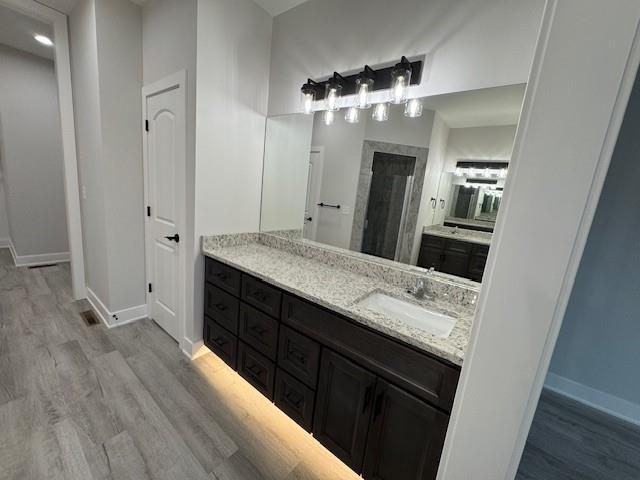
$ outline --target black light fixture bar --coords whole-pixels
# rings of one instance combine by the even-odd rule
[[[468,179],[467,178],[466,183],[476,184],[491,185],[497,185],[497,180],[485,179]]]
[[[336,75],[342,80],[342,96],[344,96],[356,94],[356,80],[360,72],[350,75],[340,75],[336,73],[326,80],[317,82],[310,79],[309,83],[316,86],[316,93],[315,100],[323,100],[325,97],[325,85],[334,79]],[[365,70],[374,72],[375,76],[375,81],[371,90],[374,91],[389,89],[392,85],[392,78],[391,74],[395,66],[391,66],[378,69],[373,69],[366,65]],[[410,85],[416,85],[420,83],[423,69],[423,61],[421,60],[410,62],[404,57],[402,57],[404,61],[409,62],[412,70],[411,75]]]
[[[470,168],[482,170],[489,168],[490,169],[507,169],[509,164],[508,162],[501,162],[495,161],[491,162],[477,161],[458,161],[456,164],[456,168],[460,168],[462,169],[466,168]]]

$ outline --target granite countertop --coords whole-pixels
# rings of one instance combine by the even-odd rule
[[[318,260],[303,257],[294,253],[255,242],[241,245],[229,246],[215,246],[203,245],[203,253],[208,256],[268,282],[284,290],[322,306],[381,332],[457,365],[462,365],[468,341],[474,311],[468,307],[457,306],[451,302],[435,298],[418,301],[401,288],[387,283],[381,280],[328,265]],[[437,337],[425,331],[408,325],[398,320],[357,305],[359,301],[376,291],[378,291],[422,305],[433,311],[448,315],[456,319],[456,323],[450,335],[446,338]]]
[[[433,225],[423,227],[423,234],[433,235],[448,238],[489,246],[491,243],[492,237],[492,233],[472,230],[461,228],[451,227],[440,225]]]

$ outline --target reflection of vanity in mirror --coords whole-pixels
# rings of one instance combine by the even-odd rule
[[[413,106],[386,104],[384,112],[348,109],[344,112],[317,112],[313,115],[295,114],[268,118],[264,164],[261,230],[331,249],[349,250],[353,255],[365,255],[380,262],[396,262],[410,269],[429,269],[449,279],[481,281],[506,178],[525,86],[514,85],[415,99]]]

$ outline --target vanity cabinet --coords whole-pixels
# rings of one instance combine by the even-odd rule
[[[458,367],[320,306],[287,293],[268,283],[207,257],[205,278],[204,343],[219,357],[346,464],[369,480],[429,480],[435,478],[460,371]]]
[[[483,275],[489,248],[489,246],[455,239],[450,239],[434,235],[423,234],[417,266],[428,269],[433,268],[437,271],[481,282]]]

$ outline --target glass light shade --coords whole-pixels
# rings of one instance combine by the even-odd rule
[[[500,170],[498,176],[501,178],[506,178],[507,176],[507,169],[503,169],[505,168],[501,169]]]
[[[386,103],[375,104],[372,116],[373,120],[381,122],[388,120],[389,116],[389,105]]]
[[[423,105],[421,99],[410,99],[405,105],[404,116],[411,118],[416,118],[422,116],[423,109]]]
[[[347,109],[345,116],[345,121],[352,124],[357,123],[359,122],[360,110],[355,107],[351,107]]]
[[[374,81],[372,78],[362,77],[358,77],[355,82],[356,83],[357,101],[357,108],[362,109],[367,109],[371,107],[370,98],[370,93],[373,87]]]
[[[403,63],[400,63],[395,66],[391,74],[391,102],[395,104],[401,104],[407,102],[407,95],[411,77],[411,69]]]
[[[304,114],[309,114],[313,113],[313,104],[315,100],[315,92],[311,91],[301,91],[301,103]]]
[[[331,81],[327,83],[325,92],[326,104],[327,110],[332,111],[338,111],[339,107],[338,103],[342,95],[342,86],[340,83]]]
[[[329,126],[333,124],[335,117],[334,111],[330,110],[328,110],[324,112],[323,119],[325,125]]]

